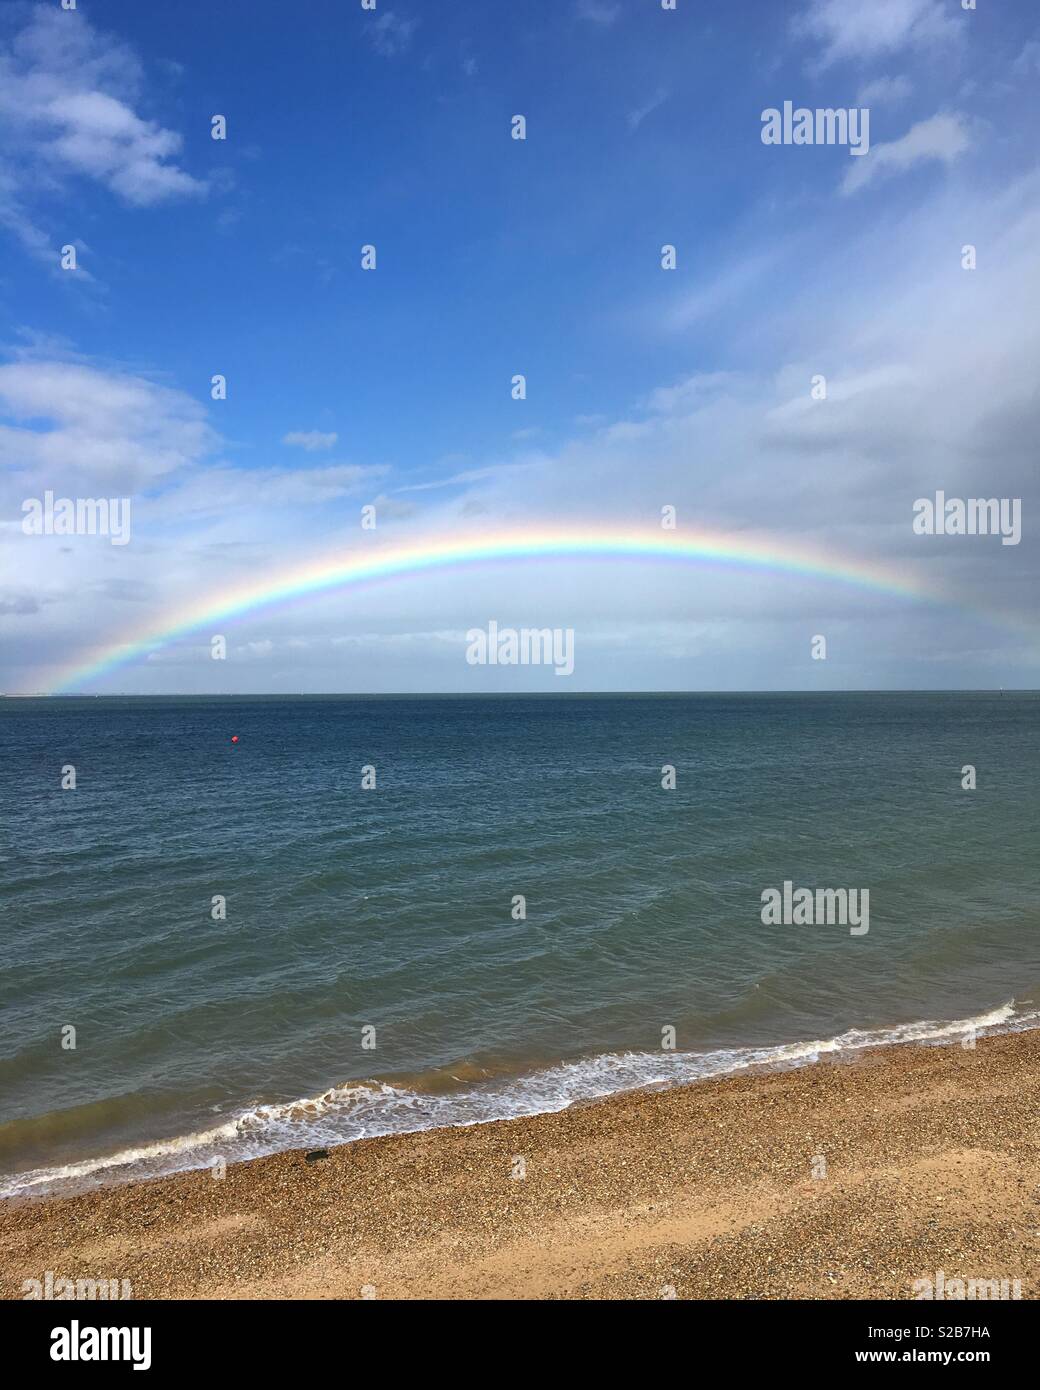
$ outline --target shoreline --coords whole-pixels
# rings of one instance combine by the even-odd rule
[[[795,1068],[730,1075],[657,1089],[627,1091],[526,1117],[355,1140],[310,1159],[302,1148],[230,1164],[221,1180],[206,1168],[62,1196],[10,1198],[0,1204],[0,1297],[22,1299],[25,1279],[129,1279],[135,1298],[661,1298],[823,1298],[912,1298],[918,1278],[1019,1279],[1022,1299],[1036,1298],[1040,1280],[1040,1133],[1040,1030],[981,1036],[974,1049],[906,1043],[842,1054]]]
[[[556,1113],[578,1104],[640,1091],[700,1083],[705,1080],[808,1066],[878,1048],[909,1043],[945,1044],[971,1035],[982,1036],[1040,1028],[1040,1011],[1030,1001],[1020,1010],[1014,999],[973,1016],[947,1020],[925,1019],[873,1029],[850,1028],[829,1038],[684,1051],[606,1053],[564,1060],[528,1072],[494,1075],[463,1061],[412,1077],[393,1076],[345,1081],[316,1095],[256,1106],[224,1117],[202,1130],[189,1130],[52,1167],[30,1169],[0,1177],[0,1199],[62,1197],[209,1168],[217,1161],[225,1166],[309,1147],[334,1147],[364,1139],[414,1133]],[[444,1086],[446,1077],[459,1084],[468,1069],[472,1072],[463,1091]],[[421,1085],[433,1075],[441,1084],[435,1087]]]

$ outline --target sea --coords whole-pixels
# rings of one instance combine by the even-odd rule
[[[977,1036],[1040,1024],[1040,694],[954,693],[21,698],[0,700],[0,1196],[43,1195],[385,1134],[549,1112],[611,1093],[767,1068],[840,1062],[879,1042],[969,1046]],[[837,921],[763,921],[763,894],[785,885],[869,892],[868,931]]]

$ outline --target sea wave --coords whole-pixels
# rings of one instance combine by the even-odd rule
[[[655,1052],[607,1054],[562,1063],[519,1077],[481,1082],[453,1092],[433,1094],[376,1081],[355,1081],[331,1088],[321,1095],[277,1104],[257,1105],[210,1128],[62,1166],[36,1169],[0,1177],[0,1197],[41,1196],[209,1167],[220,1161],[235,1162],[296,1148],[325,1147],[377,1136],[475,1124],[561,1111],[574,1104],[632,1090],[677,1085],[759,1069],[779,1069],[810,1065],[825,1056],[902,1043],[937,1045],[968,1035],[1015,1032],[1040,1027],[1040,1009],[1017,1010],[1014,1000],[972,1018],[945,1021],[927,1020],[875,1030],[851,1029],[830,1039],[698,1052]]]

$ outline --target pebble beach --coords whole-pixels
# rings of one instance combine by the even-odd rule
[[[134,1299],[914,1299],[942,1279],[1010,1280],[1023,1299],[1035,1298],[1040,1278],[1040,1030],[982,1038],[975,1047],[891,1046],[788,1071],[743,1075],[664,1090],[636,1092],[528,1118],[363,1140],[326,1150],[289,1152],[229,1166],[223,1179],[206,1170],[63,1197],[10,1200],[0,1205],[0,1294],[25,1299],[30,1280],[128,1280]]]

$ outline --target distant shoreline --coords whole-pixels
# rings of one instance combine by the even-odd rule
[[[0,1203],[0,1294],[21,1299],[23,1281],[45,1277],[131,1280],[134,1298],[915,1298],[915,1280],[1019,1280],[1023,1300],[1038,1297],[1035,1190],[1040,1169],[1040,1030],[981,1037],[975,1047],[901,1045],[873,1049],[794,1070],[711,1079],[663,1090],[628,1092],[547,1115],[354,1141],[310,1158],[300,1149],[229,1166],[222,1180],[203,1170],[80,1194]]]

